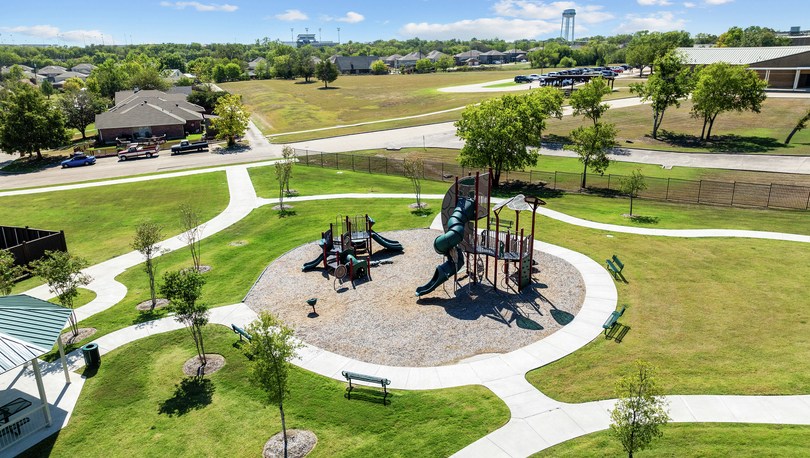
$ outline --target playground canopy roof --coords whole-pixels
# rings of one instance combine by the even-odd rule
[[[13,295],[9,296],[0,296],[0,374],[4,373],[51,350],[65,327],[72,310],[26,295]]]
[[[526,204],[525,198],[521,193],[519,195],[504,201],[497,205],[493,208],[493,212],[496,212],[505,206],[510,209],[517,211],[525,211],[523,210],[531,211],[534,209],[527,202]]]

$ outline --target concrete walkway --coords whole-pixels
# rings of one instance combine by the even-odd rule
[[[559,359],[584,346],[601,334],[603,321],[617,306],[617,292],[613,279],[601,265],[583,254],[535,240],[535,248],[566,260],[580,270],[586,285],[586,296],[581,310],[570,324],[543,340],[505,354],[491,354],[449,366],[411,368],[384,366],[365,363],[306,344],[295,363],[300,367],[341,381],[341,371],[345,370],[383,376],[392,380],[392,389],[434,389],[474,384],[485,385],[504,401],[510,409],[511,419],[507,425],[466,447],[453,456],[466,457],[523,457],[578,436],[607,428],[612,400],[580,404],[561,403],[544,395],[525,380],[525,372]],[[674,421],[699,421],[810,424],[810,396],[670,396]],[[121,301],[127,289],[114,278],[123,271],[142,262],[139,253],[132,252],[86,269],[96,279],[90,286],[98,295],[94,301],[76,310],[82,320]],[[203,235],[208,236],[228,227],[246,216],[257,206],[277,203],[277,199],[257,199],[246,165],[226,167],[231,201],[225,211],[207,223]],[[694,237],[750,237],[810,243],[809,236],[752,231],[646,229],[595,223],[548,210],[538,209],[541,214],[567,223],[601,230],[659,236]],[[173,318],[164,318],[119,330],[96,339],[103,354],[143,337],[182,328]],[[225,325],[247,325],[255,316],[254,312],[242,303],[211,309],[211,323]],[[297,197],[284,200],[288,202],[330,199],[361,198],[415,198],[410,194],[389,194],[369,193]],[[44,371],[50,383],[65,385],[57,361]],[[185,245],[178,236],[167,240],[161,245],[171,250],[182,249]],[[71,370],[78,369],[83,363],[80,352],[74,351],[68,357]],[[66,423],[79,395],[70,385],[75,395],[72,405],[65,404],[58,406],[66,411],[62,428]],[[47,287],[39,287],[27,293],[40,297],[47,297]],[[73,185],[60,188],[92,187],[100,184],[92,183],[85,185]],[[437,215],[430,227],[442,229]],[[441,199],[444,195],[423,195],[423,199]],[[159,175],[141,179],[161,179],[167,176]],[[5,385],[7,378],[5,373],[0,379]]]

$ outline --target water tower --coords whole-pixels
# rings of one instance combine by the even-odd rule
[[[575,9],[568,9],[563,11],[562,15],[561,32],[561,37],[567,42],[573,42],[574,38],[575,15],[576,15]]]

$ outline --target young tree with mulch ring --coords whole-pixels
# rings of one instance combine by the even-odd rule
[[[0,250],[0,295],[10,295],[16,279],[23,275],[23,267],[15,265],[15,257],[11,252],[4,250]]]
[[[626,376],[616,382],[616,395],[618,399],[613,410],[609,410],[612,422],[610,426],[613,435],[617,437],[631,458],[634,452],[645,450],[654,439],[662,436],[661,427],[671,420],[668,414],[668,403],[662,395],[662,391],[658,385],[654,368],[639,360],[635,362],[636,367],[634,373]]]
[[[246,332],[251,335],[250,343],[246,348],[246,353],[251,359],[249,371],[250,380],[267,392],[267,402],[279,405],[284,441],[284,457],[286,458],[288,449],[286,425],[283,407],[283,400],[289,393],[289,379],[290,361],[297,357],[297,349],[302,348],[303,344],[294,337],[294,330],[282,323],[278,318],[267,311],[262,311],[253,322],[246,327]]]
[[[630,205],[630,217],[633,217],[633,199],[638,196],[638,193],[643,190],[647,189],[647,185],[644,177],[641,172],[641,169],[637,168],[631,172],[631,175],[624,177],[620,180],[620,192],[629,195],[631,200]]]
[[[136,226],[136,232],[131,247],[143,255],[145,259],[144,271],[149,277],[151,300],[151,310],[157,305],[155,277],[157,269],[157,257],[168,252],[168,249],[162,250],[158,244],[163,239],[162,226],[153,222],[145,221]]]
[[[421,182],[424,172],[424,161],[420,156],[415,158],[408,158],[403,162],[404,176],[410,180],[412,184],[416,198],[417,204],[417,212],[421,211],[423,205],[421,202]]]
[[[181,221],[181,225],[184,231],[179,238],[188,245],[191,252],[194,269],[199,272],[201,264],[201,242],[203,231],[206,225],[200,223],[200,211],[189,204],[180,204]]]
[[[294,165],[296,154],[293,148],[288,145],[285,145],[282,150],[282,160],[276,161],[274,165],[274,170],[279,186],[279,210],[283,215],[286,211],[283,201],[286,185],[287,191],[285,192],[289,192],[289,181],[292,173],[292,169]]]
[[[190,331],[196,347],[201,365],[205,367],[206,361],[202,332],[202,328],[208,323],[209,309],[207,304],[197,302],[202,293],[202,288],[206,281],[198,271],[190,270],[184,272],[174,271],[163,273],[163,283],[160,287],[160,293],[171,302],[169,310],[176,313],[175,320],[185,325]]]
[[[57,295],[60,304],[64,307],[73,310],[75,298],[79,296],[78,287],[88,285],[93,278],[81,271],[89,265],[87,260],[64,251],[45,251],[45,257],[30,263],[28,269],[32,274],[41,278],[48,284],[50,292]],[[79,332],[74,309],[69,320],[75,337]]]

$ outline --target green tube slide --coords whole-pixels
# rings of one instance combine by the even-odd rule
[[[453,213],[447,223],[447,231],[434,240],[434,249],[437,253],[447,257],[447,261],[436,268],[434,275],[428,283],[416,289],[416,297],[430,293],[443,283],[451,276],[464,266],[463,251],[456,247],[462,241],[464,236],[465,226],[469,220],[475,216],[475,206],[472,200],[461,198],[459,201]],[[451,255],[452,249],[456,250],[455,261]]]

